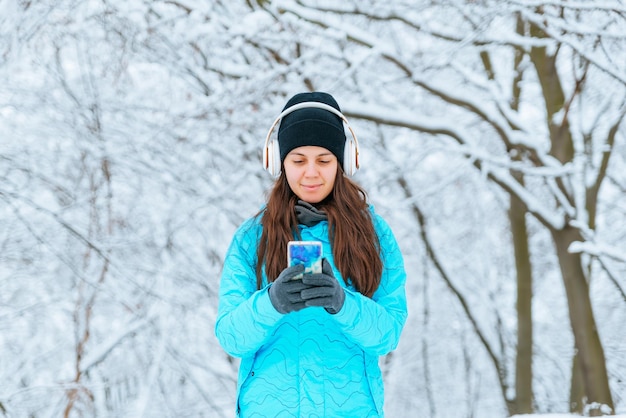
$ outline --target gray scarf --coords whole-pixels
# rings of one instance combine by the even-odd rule
[[[298,202],[295,206],[295,210],[299,224],[303,224],[309,227],[313,226],[320,222],[320,221],[327,220],[327,214],[324,212],[319,210],[312,205],[307,202],[298,199]]]

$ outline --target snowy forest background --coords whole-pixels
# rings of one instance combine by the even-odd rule
[[[388,1],[236,0],[0,0],[0,417],[231,417],[234,411],[237,362],[222,351],[213,334],[221,262],[236,226],[260,208],[272,180],[261,168],[261,149],[267,130],[289,96],[301,91],[322,90],[335,95],[360,140],[362,168],[354,178],[368,190],[371,202],[390,223],[405,255],[410,315],[398,349],[381,360],[386,383],[386,414],[391,417],[502,417],[527,413],[626,414],[626,71],[626,6],[622,0],[565,1],[505,0],[392,0]]]

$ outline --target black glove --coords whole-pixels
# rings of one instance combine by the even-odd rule
[[[324,257],[322,265],[322,273],[305,274],[302,280],[304,285],[307,285],[311,287],[301,291],[301,296],[304,300],[306,306],[318,306],[323,307],[331,314],[335,314],[339,312],[343,306],[345,299],[345,291],[334,275],[332,268],[329,263]]]
[[[293,279],[296,275],[304,273],[304,265],[300,264],[285,268],[269,288],[269,295],[271,303],[277,311],[284,314],[300,310],[306,307],[305,301],[301,298],[301,290],[310,288],[310,285],[305,285],[301,279]]]

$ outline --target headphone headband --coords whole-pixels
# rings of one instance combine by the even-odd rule
[[[270,167],[270,159],[273,158],[269,155],[271,151],[269,146],[270,144],[270,138],[277,124],[287,115],[297,110],[304,108],[317,108],[329,111],[339,117],[344,122],[351,134],[354,148],[355,171],[359,168],[358,157],[358,141],[356,136],[347,119],[340,111],[333,107],[324,103],[312,101],[298,103],[291,106],[280,113],[271,126],[266,136],[263,154],[263,158],[264,168],[269,171]]]

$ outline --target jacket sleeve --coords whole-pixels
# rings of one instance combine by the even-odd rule
[[[383,270],[380,285],[371,299],[357,292],[346,289],[346,296],[343,308],[337,314],[332,315],[348,338],[360,346],[366,353],[380,356],[388,353],[396,348],[407,317],[407,309],[405,289],[406,275],[402,254],[392,231],[383,219],[377,216],[375,220],[379,237],[383,262]]]
[[[215,326],[215,334],[223,349],[229,354],[236,357],[245,357],[253,354],[262,346],[270,332],[283,315],[276,311],[270,301],[267,286],[257,291],[255,270],[256,256],[256,235],[254,226],[250,221],[242,225],[235,234],[226,255],[220,281],[218,314]]]

